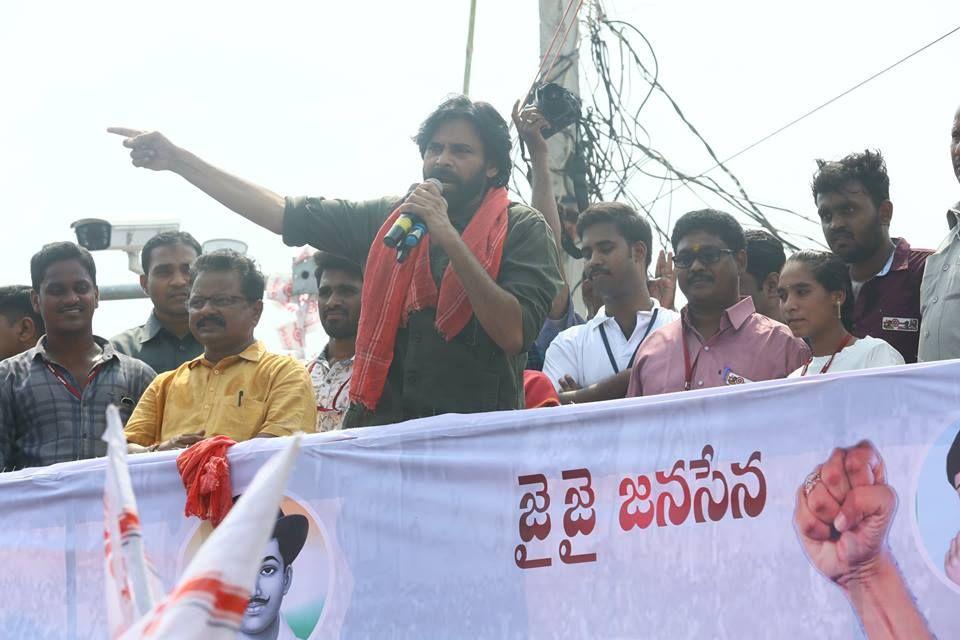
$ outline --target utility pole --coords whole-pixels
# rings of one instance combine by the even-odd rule
[[[579,97],[579,38],[578,21],[568,0],[539,0],[540,28],[540,55],[542,60],[553,42],[553,49],[545,64],[548,69],[556,56],[556,63],[542,81],[556,83]],[[549,164],[554,192],[558,197],[574,197],[573,182],[566,173],[575,149],[577,128],[571,125],[547,140]],[[581,279],[583,263],[563,252],[562,261],[567,282],[572,290]],[[586,317],[586,308],[578,291],[573,297],[575,309],[582,317]],[[568,14],[564,17],[564,11],[568,9]],[[566,30],[566,37],[560,40]]]
[[[471,0],[470,5],[470,10],[468,26],[468,33],[466,49],[463,85],[462,95],[469,95],[469,89],[472,61],[475,24],[477,0]]]

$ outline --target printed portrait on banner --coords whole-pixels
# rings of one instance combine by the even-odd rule
[[[320,634],[320,624],[334,576],[335,569],[327,534],[320,520],[306,504],[287,496],[282,501],[270,539],[262,554],[254,585],[243,618],[238,639],[247,640],[307,640]],[[184,569],[212,530],[210,523],[201,523],[187,543],[180,562],[180,571]]]
[[[914,534],[919,545],[925,554],[928,564],[939,578],[960,594],[960,423],[954,423],[944,431],[930,447],[916,481],[915,499],[912,510],[915,517]]]

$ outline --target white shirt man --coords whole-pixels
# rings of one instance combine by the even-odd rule
[[[679,319],[679,313],[660,306],[656,299],[651,299],[652,305],[650,311],[637,311],[637,323],[631,336],[626,337],[615,319],[607,315],[605,307],[601,307],[596,316],[584,324],[569,328],[559,334],[546,351],[543,370],[559,392],[559,380],[568,374],[578,386],[585,387],[594,384],[630,367],[634,356],[642,341],[659,328]]]

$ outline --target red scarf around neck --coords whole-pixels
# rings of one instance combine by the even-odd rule
[[[473,311],[460,279],[448,263],[438,291],[430,270],[429,234],[413,251],[404,263],[396,262],[396,251],[383,245],[383,238],[400,214],[395,210],[387,219],[378,232],[369,252],[361,295],[361,311],[350,388],[351,401],[375,411],[383,391],[390,365],[393,359],[397,331],[413,312],[427,308],[437,308],[435,328],[448,342],[462,331],[471,318]],[[495,281],[498,277],[507,231],[507,210],[509,203],[506,188],[490,188],[461,237],[471,252]]]

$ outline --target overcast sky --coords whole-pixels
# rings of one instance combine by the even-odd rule
[[[0,104],[0,205],[5,221],[0,283],[29,282],[29,257],[45,242],[72,238],[69,222],[89,216],[113,220],[176,219],[200,240],[226,236],[245,240],[267,273],[287,270],[296,251],[205,197],[176,176],[132,168],[119,139],[104,132],[111,125],[155,129],[221,167],[282,193],[360,198],[399,193],[420,176],[420,161],[410,137],[423,117],[447,95],[461,88],[469,0],[244,3],[240,2],[88,3],[7,0],[0,5],[0,76],[4,97]],[[608,15],[632,22],[650,38],[660,62],[660,79],[722,158],[730,154],[960,24],[957,0],[919,2],[811,1],[791,4],[741,0],[722,3],[636,0],[605,3]],[[936,246],[945,232],[944,209],[960,197],[948,156],[949,131],[960,96],[957,80],[960,34],[956,34],[884,76],[736,160],[730,165],[755,199],[814,215],[809,183],[816,157],[834,158],[868,147],[882,149],[889,164],[894,215],[892,231],[919,246]],[[470,96],[491,102],[504,114],[530,83],[538,65],[538,9],[535,0],[479,0]],[[678,129],[668,111],[653,104],[644,117],[658,148],[693,174],[712,164]],[[95,331],[107,336],[145,319],[148,302],[104,303],[95,319]],[[101,285],[133,281],[122,253],[97,254]],[[703,204],[683,189],[654,212],[671,218]]]

